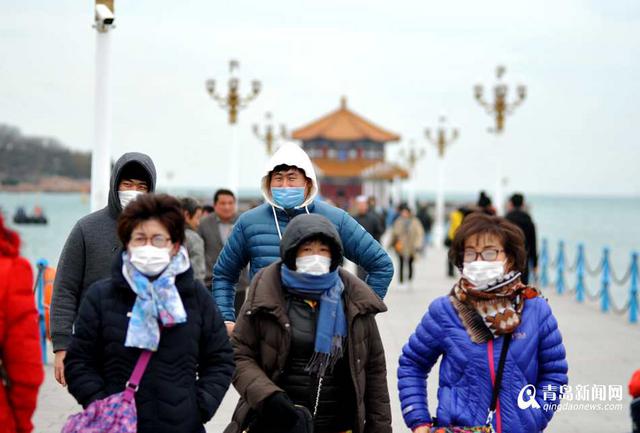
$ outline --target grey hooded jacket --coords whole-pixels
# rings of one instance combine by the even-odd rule
[[[80,219],[71,230],[60,256],[53,289],[50,324],[54,352],[66,349],[70,341],[73,326],[82,297],[89,286],[96,281],[110,277],[112,262],[121,246],[116,233],[117,219],[122,210],[117,189],[120,180],[120,174],[125,166],[132,163],[137,163],[147,171],[150,179],[149,192],[155,191],[156,177],[155,167],[150,157],[142,153],[133,152],[124,154],[115,164],[112,171],[107,206]]]

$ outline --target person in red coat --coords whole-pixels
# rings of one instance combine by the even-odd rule
[[[31,266],[27,260],[19,256],[20,239],[16,233],[6,229],[0,213],[0,377],[0,433],[27,433],[33,430],[31,418],[36,407],[38,390],[44,378],[42,359],[38,328],[38,318],[32,290],[33,278]]]

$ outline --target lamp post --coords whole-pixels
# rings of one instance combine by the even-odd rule
[[[400,157],[404,159],[409,171],[408,206],[414,213],[416,209],[415,173],[415,169],[418,161],[424,157],[426,152],[424,148],[417,149],[414,140],[410,140],[407,150],[403,149],[400,150]]]
[[[228,112],[228,120],[232,133],[231,148],[229,154],[229,183],[228,188],[232,191],[237,194],[239,181],[238,160],[239,154],[238,143],[236,139],[236,129],[239,111],[247,107],[249,102],[255,99],[261,91],[261,83],[257,80],[252,80],[252,91],[245,97],[240,96],[239,90],[240,82],[235,72],[239,69],[239,62],[235,60],[230,60],[229,66],[230,77],[228,81],[228,93],[225,95],[219,95],[216,91],[216,81],[213,79],[208,79],[205,84],[207,92],[218,104],[221,108]]]
[[[425,131],[426,138],[437,147],[438,151],[437,168],[436,210],[434,232],[434,245],[438,248],[442,248],[444,240],[445,203],[444,194],[445,163],[444,159],[446,147],[450,145],[457,140],[459,133],[458,128],[452,128],[448,139],[448,132],[444,125],[446,121],[445,117],[441,116],[439,120],[440,126],[435,130],[433,135],[431,130],[427,128]]]
[[[265,115],[266,124],[264,127],[264,134],[261,134],[260,127],[257,123],[253,125],[253,131],[256,137],[265,144],[267,156],[271,156],[275,150],[274,146],[279,139],[287,139],[287,130],[284,124],[280,124],[280,133],[279,135],[274,132],[274,126],[272,122],[272,113],[268,111]]]
[[[110,176],[112,113],[110,86],[111,29],[115,28],[114,21],[114,0],[96,0],[95,4],[94,27],[96,31],[95,70],[94,95],[94,146],[91,161],[91,180],[90,207],[92,212],[104,207],[107,203]]]
[[[508,86],[501,80],[507,69],[503,66],[498,66],[496,70],[496,74],[498,81],[494,87],[494,102],[487,102],[483,97],[483,87],[480,83],[474,86],[474,94],[475,98],[488,114],[495,117],[495,127],[488,130],[495,134],[496,140],[495,152],[496,162],[496,173],[497,177],[496,182],[495,199],[496,207],[499,213],[502,213],[504,199],[503,196],[503,188],[502,157],[500,153],[500,142],[499,138],[504,130],[505,120],[507,115],[513,114],[515,108],[522,104],[526,97],[526,88],[523,84],[516,87],[517,97],[512,103],[507,103]]]

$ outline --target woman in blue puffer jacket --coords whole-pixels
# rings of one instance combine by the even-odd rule
[[[435,426],[480,426],[490,422],[497,433],[526,433],[543,431],[552,417],[568,381],[566,355],[557,323],[546,300],[539,296],[538,290],[522,285],[520,275],[527,263],[523,235],[520,229],[502,218],[476,213],[467,217],[457,232],[450,249],[450,259],[462,272],[462,277],[448,295],[434,300],[401,353],[398,371],[398,385],[403,416],[407,426],[416,433],[425,433]],[[432,419],[427,404],[426,379],[431,369],[441,355],[442,361],[440,366],[437,417]],[[502,348],[506,340],[511,340],[507,346],[502,379],[500,383],[496,410],[488,417]]]

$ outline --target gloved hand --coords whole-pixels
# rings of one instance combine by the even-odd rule
[[[298,420],[298,414],[293,403],[284,392],[276,392],[265,399],[262,405],[260,416],[261,421],[266,429],[281,432],[286,432],[292,429],[296,424]]]

